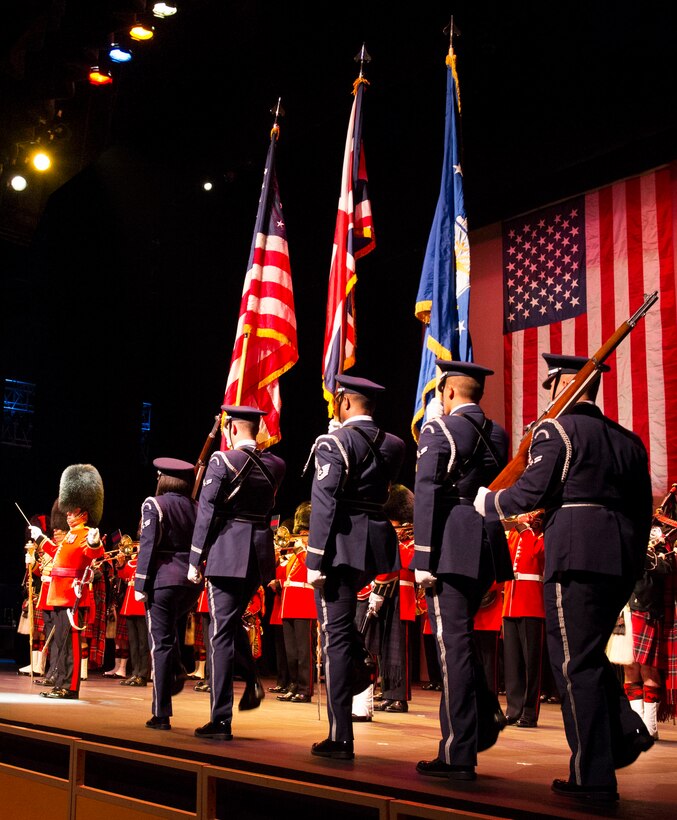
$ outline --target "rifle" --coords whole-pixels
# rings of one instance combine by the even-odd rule
[[[214,424],[206,439],[195,466],[195,480],[192,495],[193,500],[197,498],[209,457],[214,444],[215,438],[220,426],[221,414],[217,414],[215,418]]]
[[[620,325],[612,335],[583,366],[576,376],[559,395],[551,401],[539,418],[530,425],[526,434],[521,441],[517,453],[513,458],[491,483],[488,488],[493,491],[511,486],[522,474],[526,466],[534,427],[546,418],[557,418],[576,402],[599,372],[601,366],[658,299],[658,290],[646,296],[642,305],[631,317]]]

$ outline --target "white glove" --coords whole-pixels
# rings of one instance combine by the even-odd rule
[[[146,593],[142,591],[138,590],[134,590],[134,597],[136,601],[141,602],[146,602],[148,597]]]
[[[99,547],[101,542],[98,528],[90,528],[87,535],[87,544],[91,547]]]
[[[443,415],[443,403],[439,397],[435,396],[428,403],[426,407],[426,413],[425,415],[426,421]]]
[[[40,528],[34,525],[29,525],[30,536],[31,540],[36,541],[46,537]]]
[[[332,433],[341,428],[342,424],[341,422],[334,418],[329,421],[328,428],[328,433]]]
[[[368,609],[375,614],[379,611],[384,601],[384,597],[372,591],[369,597],[369,604]]]
[[[30,567],[34,565],[36,560],[32,549],[27,549],[25,556],[25,564]],[[33,546],[31,543],[31,547]]]
[[[326,580],[326,575],[322,574],[321,570],[317,570],[307,569],[307,582],[316,589],[320,589],[323,587]]]
[[[484,517],[486,515],[485,506],[485,501],[487,494],[491,491],[485,487],[480,487],[477,492],[476,496],[473,503],[474,507],[479,514]]]
[[[426,570],[415,569],[415,581],[419,586],[423,588],[427,588],[432,587],[435,583],[437,579],[433,574]]]
[[[198,567],[191,564],[188,569],[187,577],[190,582],[197,584],[202,580],[202,575]]]

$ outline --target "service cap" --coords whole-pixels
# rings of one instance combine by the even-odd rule
[[[494,371],[481,365],[471,362],[437,359],[436,364],[442,372],[438,387],[441,390],[445,379],[450,376],[466,376],[475,379],[480,385],[484,385],[485,377],[494,373]]]
[[[548,366],[548,373],[546,379],[542,385],[544,389],[549,389],[556,378],[563,374],[573,374],[578,373],[589,360],[587,357],[571,355],[547,353],[542,354]],[[610,369],[609,365],[603,364],[596,368],[601,372],[608,372]]]
[[[337,392],[342,392],[360,395],[370,400],[374,400],[378,396],[385,391],[385,387],[365,378],[343,374],[335,376],[338,387]]]
[[[259,422],[261,418],[267,414],[267,412],[258,408],[240,405],[224,405],[220,408],[226,415],[226,420],[232,419],[253,422]]]
[[[158,470],[158,474],[188,480],[193,480],[195,473],[194,465],[189,462],[179,459],[167,457],[160,457],[153,460],[153,466]]]

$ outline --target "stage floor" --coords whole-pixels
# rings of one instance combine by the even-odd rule
[[[0,723],[67,734],[92,741],[191,759],[245,771],[298,779],[375,794],[388,794],[425,804],[475,811],[508,818],[553,817],[572,818],[609,814],[627,820],[673,820],[677,811],[677,727],[673,724],[659,724],[660,740],[632,766],[618,772],[620,802],[616,808],[598,809],[574,805],[550,792],[552,778],[568,776],[568,754],[559,705],[543,704],[538,729],[505,728],[495,746],[479,756],[477,780],[466,784],[419,776],[414,769],[417,760],[435,758],[439,736],[438,712],[439,694],[415,687],[407,714],[376,713],[372,722],[355,724],[355,761],[344,762],[312,757],[310,745],[328,735],[323,697],[319,710],[317,691],[309,705],[280,702],[269,692],[258,709],[234,714],[232,743],[196,739],[192,731],[209,720],[209,694],[194,692],[192,680],[175,700],[171,731],[159,732],[147,729],[144,724],[151,715],[151,688],[129,688],[96,672],[83,682],[79,701],[52,701],[38,696],[42,690],[27,676],[18,676],[15,664],[0,664]],[[244,684],[235,682],[236,704]],[[266,687],[274,685],[274,680],[263,680]]]

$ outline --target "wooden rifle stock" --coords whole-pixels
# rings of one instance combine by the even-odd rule
[[[206,439],[195,466],[195,480],[192,495],[193,500],[197,498],[209,457],[211,453],[218,430],[220,426],[221,414],[215,416],[214,424]]]
[[[533,428],[545,419],[558,417],[577,401],[600,370],[601,366],[658,299],[658,290],[645,296],[643,304],[631,317],[620,325],[612,335],[583,366],[567,386],[548,406],[537,420],[530,425],[526,434],[521,441],[517,453],[488,487],[493,491],[511,486],[523,473],[527,463]]]

